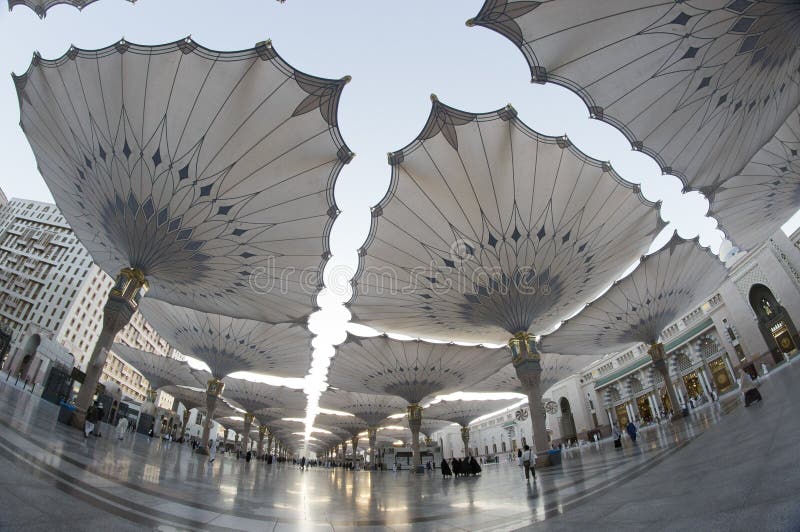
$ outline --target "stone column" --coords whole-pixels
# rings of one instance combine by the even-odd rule
[[[376,447],[375,449],[377,434],[377,428],[368,428],[368,439],[369,443],[370,463],[375,465],[376,461],[375,459],[376,453]]]
[[[413,456],[412,462],[415,468],[421,465],[421,459],[419,441],[419,435],[421,427],[422,417],[422,408],[418,403],[414,403],[407,406],[407,417],[410,430],[412,434],[412,443],[411,441]]]
[[[224,383],[220,380],[215,378],[207,381],[206,400],[206,405],[207,411],[203,426],[202,439],[202,445],[200,448],[200,453],[203,454],[207,452],[211,427],[213,426],[213,417],[219,397],[224,389]]]
[[[342,457],[343,461],[345,459],[347,454],[347,450],[348,444],[346,440],[341,443],[342,453]]]
[[[360,439],[358,435],[352,436],[351,443],[353,451],[354,458],[355,458],[358,445]]]
[[[464,456],[466,457],[470,455],[469,448],[470,430],[468,426],[463,426],[460,430],[461,434],[461,438],[464,445]]]
[[[185,434],[188,424],[189,418],[191,413],[189,409],[188,408],[184,408],[183,416],[182,417],[182,421],[181,438],[183,438]]]
[[[92,405],[98,384],[111,346],[117,333],[128,323],[138,308],[140,299],[146,292],[149,286],[142,271],[135,268],[124,268],[117,276],[114,287],[110,291],[104,307],[103,323],[100,335],[94,347],[88,363],[84,379],[75,402],[76,408],[71,419],[72,426],[83,429],[87,410]]]
[[[680,404],[670,377],[665,358],[666,354],[662,343],[658,342],[651,345],[648,352],[653,360],[653,366],[662,376],[673,410],[673,414],[672,419],[678,419],[684,416],[681,409]]]
[[[265,438],[267,427],[263,424],[259,426],[259,435],[256,454],[257,459],[262,459],[264,454],[263,449],[264,438]]]
[[[529,409],[532,426],[533,446],[537,456],[537,465],[542,466],[550,465],[548,437],[545,424],[546,414],[542,400],[540,353],[532,335],[523,332],[517,334],[509,343],[512,353],[512,360],[517,376],[521,383],[524,392],[528,398]]]
[[[273,454],[274,456],[273,449],[273,435],[271,432],[268,434],[267,453],[268,454]]]
[[[250,449],[248,447],[250,442],[249,435],[252,425],[254,418],[254,414],[248,413],[244,413],[244,432],[242,436],[242,447],[245,452]]]

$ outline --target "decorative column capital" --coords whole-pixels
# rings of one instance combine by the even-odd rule
[[[653,367],[661,374],[667,378],[668,370],[666,362],[666,354],[664,348],[663,343],[659,342],[652,344],[648,350],[648,353],[653,361]]]
[[[149,284],[146,279],[143,271],[137,268],[130,267],[121,269],[115,280],[115,284],[112,288],[109,295],[109,299],[119,299],[123,300],[133,309],[137,308],[140,300],[146,294],[149,289]]]
[[[461,427],[460,431],[462,440],[464,442],[465,446],[467,446],[470,438],[470,431],[469,427]]]
[[[247,425],[251,425],[255,419],[255,415],[251,413],[245,413],[244,416],[244,424]]]
[[[412,431],[419,431],[421,427],[422,417],[422,408],[418,403],[414,403],[407,406],[407,416],[409,427]]]
[[[371,427],[367,429],[368,437],[369,441],[373,441],[376,439],[377,435],[377,427]]]
[[[225,384],[219,379],[214,378],[207,381],[207,388],[206,392],[208,396],[218,397],[222,394]]]
[[[533,366],[541,371],[540,360],[541,354],[538,347],[538,344],[534,336],[527,332],[518,332],[509,340],[508,345],[512,353],[512,362],[515,368],[527,366]]]
[[[267,431],[267,427],[264,425],[260,425],[259,428],[258,432],[259,434],[259,438],[262,439],[265,437]]]
[[[153,389],[148,387],[146,394],[147,400],[151,402],[156,403],[155,402],[157,395],[157,391]]]

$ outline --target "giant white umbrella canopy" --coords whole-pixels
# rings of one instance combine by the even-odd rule
[[[620,351],[638,343],[655,344],[664,328],[674,321],[688,308],[711,295],[725,279],[727,271],[720,260],[707,248],[700,247],[697,239],[683,240],[675,234],[662,249],[643,258],[641,264],[628,276],[617,282],[602,296],[587,306],[581,313],[565,322],[558,330],[542,339],[541,347],[546,351],[591,355]]]
[[[504,343],[516,333],[541,334],[578,309],[623,273],[647,248],[664,225],[654,204],[644,199],[637,187],[621,179],[608,164],[592,159],[575,148],[566,137],[547,137],[527,128],[510,106],[491,113],[472,114],[449,107],[435,99],[425,128],[411,144],[388,157],[393,170],[389,192],[373,211],[372,231],[362,251],[362,266],[354,282],[353,320],[381,330],[446,341],[456,340],[480,343]]]
[[[453,425],[453,422],[447,420],[441,419],[432,419],[427,417],[422,420],[422,422],[420,431],[426,438],[430,438],[432,434],[449,426]]]
[[[496,372],[507,363],[507,352],[503,349],[492,349],[487,347],[432,343],[415,340],[404,341],[392,339],[384,335],[367,338],[350,335],[345,343],[339,346],[329,371],[328,380],[332,386],[346,390],[358,390],[375,394],[391,395],[402,398],[408,404],[419,404],[428,396],[456,391],[469,386]]]
[[[483,26],[502,34],[521,50],[530,67],[533,82],[553,82],[573,90],[584,100],[592,116],[618,127],[635,148],[655,157],[664,172],[680,177],[686,186],[697,189],[712,189],[740,171],[800,103],[800,6],[795,2],[740,0],[712,0],[701,2],[683,2],[607,0],[588,3],[581,0],[530,1],[524,0],[487,0],[477,16],[467,24]]]
[[[389,192],[374,210],[370,235],[361,253],[362,261],[350,306],[354,320],[381,330],[446,341],[456,340],[480,343],[510,343],[514,364],[532,405],[540,403],[540,365],[535,336],[547,332],[602,292],[641,256],[664,226],[655,204],[645,200],[638,187],[623,180],[608,164],[591,158],[573,146],[568,138],[543,136],[525,125],[511,106],[483,114],[467,113],[442,104],[434,96],[431,113],[421,133],[410,145],[388,156],[393,171]],[[546,464],[548,446],[543,418],[533,430],[542,462]]]
[[[400,398],[395,396],[371,393],[349,392],[345,390],[330,387],[322,393],[319,402],[320,407],[350,413],[364,421],[370,429],[376,427],[384,420],[391,415],[401,413],[405,410],[407,402]]]
[[[800,109],[796,109],[768,143],[761,148],[740,173],[724,183],[713,193],[709,215],[714,216],[729,239],[742,249],[751,249],[765,241],[796,212],[800,203]]]
[[[578,315],[568,320],[554,333],[543,338],[541,347],[547,351],[593,354],[620,351],[632,345],[642,343],[649,345],[655,368],[663,377],[672,408],[677,412],[678,401],[666,366],[664,347],[658,340],[663,330],[689,308],[711,295],[725,279],[727,271],[718,258],[707,249],[699,246],[698,239],[684,240],[675,235],[662,249],[642,259],[641,264],[628,276],[616,283],[602,296],[590,304]]]
[[[598,359],[603,355],[572,355],[548,353],[541,353],[540,357],[541,373],[541,387],[543,391],[549,388],[562,379],[578,372],[592,362]],[[525,390],[517,377],[513,364],[509,364],[495,374],[466,389],[467,392],[493,392],[500,393],[507,392],[524,394]]]
[[[216,52],[187,39],[150,47],[121,41],[100,50],[69,49],[63,57],[47,61],[36,54],[27,72],[14,78],[20,107],[20,124],[34,153],[39,170],[66,220],[99,267],[117,279],[105,305],[104,327],[92,353],[72,423],[81,426],[113,337],[131,318],[145,292],[176,305],[272,323],[296,321],[307,315],[322,282],[321,271],[330,255],[328,237],[337,210],[332,186],[342,166],[353,157],[338,131],[338,100],[347,79],[333,80],[306,75],[284,62],[267,41],[247,50]]]
[[[115,343],[112,347],[113,353],[130,365],[147,379],[149,386],[152,390],[160,390],[169,385],[182,386],[204,386],[207,381],[203,380],[204,372],[199,372],[191,368],[186,362],[138,349],[122,343]]]
[[[27,7],[34,11],[40,18],[44,18],[46,15],[48,10],[57,5],[64,4],[72,6],[81,10],[85,7],[97,1],[98,0],[8,0],[9,11],[19,5]],[[137,0],[128,0],[129,2],[133,3]]]
[[[341,168],[352,156],[339,133],[337,113],[339,98],[347,79],[331,80],[307,75],[289,66],[266,41],[246,50],[227,52],[212,51],[189,39],[151,47],[122,41],[97,51],[72,48],[61,58],[46,61],[37,54],[26,74],[14,77],[20,104],[21,126],[31,144],[39,169],[64,216],[95,262],[113,277],[126,267],[141,270],[149,283],[151,296],[182,306],[275,323],[294,320],[308,314],[321,279],[322,268],[330,255],[328,236],[337,211],[332,186]],[[303,271],[303,280],[290,273]]]
[[[456,400],[452,401],[444,400],[430,405],[426,407],[426,414],[433,418],[457,424],[463,427],[468,427],[471,422],[477,418],[503,409],[511,406],[519,402],[519,399],[477,399],[475,400]]]
[[[247,448],[251,428],[254,420],[259,419],[258,413],[261,412],[263,417],[264,412],[270,409],[302,409],[306,403],[306,397],[303,391],[280,386],[275,386],[264,383],[234,378],[228,378],[223,393],[223,397],[242,407],[245,411],[243,425],[245,429],[243,433],[243,446]],[[261,455],[263,440],[268,424],[262,423],[263,428],[260,433],[258,455]]]
[[[331,414],[318,414],[315,418],[315,426],[331,430],[333,428],[344,433],[350,438],[357,436],[369,428],[367,423],[359,417],[353,416],[343,416]]]
[[[439,344],[415,340],[409,341],[393,340],[384,335],[370,338],[362,338],[351,335],[345,343],[339,346],[329,371],[328,379],[331,385],[349,391],[357,390],[400,397],[408,403],[407,410],[409,426],[414,436],[412,440],[415,465],[421,465],[418,441],[422,412],[419,404],[425,397],[457,390],[475,383],[499,370],[508,361],[504,351],[480,346],[462,346],[454,344]]]
[[[429,416],[450,422],[457,423],[461,428],[461,436],[464,447],[464,455],[469,457],[470,451],[469,443],[470,435],[469,424],[478,417],[507,408],[518,402],[518,399],[480,399],[478,400],[467,400],[443,401],[427,406],[426,411]]]
[[[171,305],[162,301],[149,298],[142,301],[139,309],[151,325],[174,347],[184,354],[197,358],[208,365],[213,376],[207,383],[207,407],[211,417],[224,386],[222,380],[231,373],[246,371],[266,373],[281,377],[303,377],[311,364],[311,334],[303,325],[296,323],[271,324],[198,311],[193,309]],[[203,434],[204,449],[207,443],[210,426],[207,422]]]
[[[275,376],[301,378],[306,374],[311,362],[311,333],[300,323],[270,324],[258,321],[234,318],[223,315],[203,312],[189,308],[171,305],[164,302],[148,298],[142,301],[139,309],[148,321],[168,342],[182,353],[205,362],[209,367],[215,379],[222,379],[231,373],[242,371],[267,373]]]

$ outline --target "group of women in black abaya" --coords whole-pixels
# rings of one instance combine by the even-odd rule
[[[482,469],[474,457],[466,457],[461,459],[455,458],[451,459],[450,464],[446,459],[442,459],[441,464],[441,468],[443,477],[447,477],[455,475],[455,477],[464,476],[474,476],[480,473]]]

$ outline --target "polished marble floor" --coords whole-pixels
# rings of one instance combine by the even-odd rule
[[[240,461],[221,454],[213,465],[184,446],[130,434],[121,442],[108,437],[84,439],[80,432],[56,423],[57,407],[0,380],[0,481],[3,490],[0,529],[27,530],[234,530],[340,530],[344,529],[503,530],[522,528],[563,530],[800,530],[800,441],[800,420],[795,405],[800,403],[800,361],[770,375],[762,384],[763,402],[744,410],[736,393],[717,404],[693,411],[690,419],[643,431],[637,446],[626,440],[624,449],[617,450],[607,441],[565,453],[562,466],[539,470],[536,481],[527,486],[519,467],[506,463],[486,466],[479,478],[443,479],[437,473],[415,476],[408,472],[350,472],[314,468],[304,473],[292,467]]]

